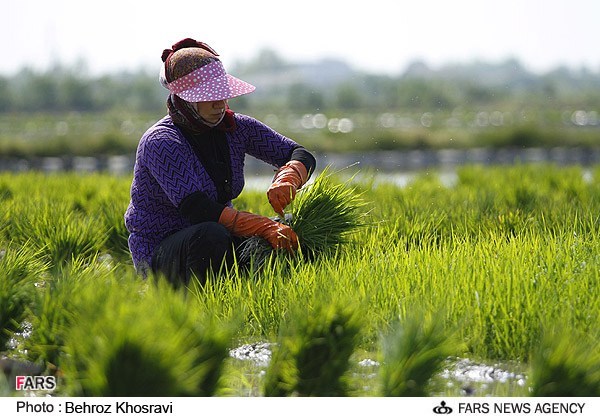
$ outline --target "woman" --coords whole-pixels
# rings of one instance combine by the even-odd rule
[[[261,236],[274,248],[293,252],[298,246],[298,238],[290,227],[263,216],[235,210],[230,202],[241,193],[244,185],[244,157],[249,154],[278,168],[267,194],[269,202],[275,211],[282,216],[285,208],[294,198],[297,190],[304,185],[315,168],[315,158],[300,145],[253,118],[232,112],[227,105],[227,100],[254,91],[253,86],[226,73],[217,53],[204,43],[187,38],[163,51],[160,81],[170,92],[167,102],[168,114],[145,132],[138,145],[131,192],[131,200],[124,218],[129,232],[129,246],[136,270],[145,276],[150,272],[164,276],[175,285],[187,284],[193,274],[203,281],[209,269],[219,269],[224,262],[230,264],[234,258],[233,249],[249,236]]]

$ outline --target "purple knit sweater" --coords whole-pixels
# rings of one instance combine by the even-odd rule
[[[216,187],[180,130],[173,123],[170,116],[166,116],[146,131],[138,145],[131,189],[131,200],[125,215],[125,223],[129,232],[129,246],[134,264],[138,270],[150,265],[154,249],[168,235],[189,226],[190,222],[180,215],[178,208],[185,197],[195,192],[201,191],[207,194],[210,199],[217,201],[217,192]],[[287,162],[293,150],[298,144],[255,119],[245,115],[235,114],[236,130],[226,133],[230,151],[232,176],[232,197],[236,198],[241,193],[244,186],[244,162],[246,153],[278,168]]]

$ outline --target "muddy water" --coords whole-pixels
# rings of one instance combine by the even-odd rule
[[[357,165],[362,169],[374,169],[378,171],[395,173],[400,171],[407,172],[429,169],[443,170],[452,169],[466,164],[502,165],[545,162],[560,165],[575,165],[590,166],[600,163],[600,147],[586,148],[554,147],[556,148],[508,148],[504,149],[486,148],[427,150],[400,150],[370,151],[338,154],[326,153],[315,153],[319,168],[330,166],[334,171]],[[68,156],[58,157],[44,157],[27,159],[12,157],[0,157],[0,171],[21,172],[32,170],[47,172],[61,172],[65,171],[84,172],[105,172],[117,175],[131,175],[135,159],[135,154],[127,154],[104,157]],[[245,164],[247,176],[273,175],[273,168],[253,157],[247,156]]]
[[[526,375],[521,371],[525,368],[518,363],[488,364],[463,358],[448,358],[441,372],[433,378],[429,392],[432,396],[526,396],[528,392]],[[258,342],[239,346],[230,350],[229,354],[232,359],[233,367],[242,371],[243,377],[241,386],[234,389],[237,396],[261,396],[263,379],[270,360],[274,343]],[[380,363],[370,358],[366,357],[354,361],[351,367],[352,380],[356,387],[353,391],[357,396],[378,396],[378,375]]]
[[[440,391],[439,396],[451,393],[458,396],[519,396],[528,394],[527,380],[525,375],[522,371],[523,366],[517,363],[506,363],[486,364],[462,358],[452,358],[447,360],[445,369],[436,377],[437,381],[445,386],[445,390]]]

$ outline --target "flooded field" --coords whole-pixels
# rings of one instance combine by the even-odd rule
[[[320,168],[328,166],[335,170],[340,170],[350,166],[362,170],[372,170],[383,173],[412,171],[432,168],[444,170],[467,164],[498,165],[537,163],[545,162],[560,165],[576,165],[589,166],[600,162],[600,148],[568,147],[555,147],[551,148],[510,148],[504,149],[482,148],[429,150],[383,151],[315,154]],[[19,172],[32,170],[46,172],[105,172],[116,175],[128,175],[132,173],[135,159],[134,155],[114,155],[116,156],[94,157],[73,156],[65,157],[41,157],[28,159],[0,157],[0,171]],[[246,161],[246,173],[249,178],[266,175],[273,171],[271,167],[249,155]]]
[[[426,170],[410,176],[380,173],[386,184],[360,188],[356,195],[371,203],[361,214],[374,224],[357,232],[333,252],[309,259],[274,258],[272,267],[254,271],[236,270],[184,295],[161,281],[154,287],[136,277],[126,249],[127,233],[121,224],[129,199],[130,179],[104,174],[55,173],[1,173],[0,178],[0,295],[0,327],[0,365],[5,373],[36,365],[59,377],[57,396],[153,396],[157,391],[184,396],[433,396],[594,396],[600,395],[598,335],[600,313],[599,166],[559,166],[555,164],[515,165],[497,167],[474,166]],[[238,205],[261,214],[264,192],[248,187]],[[0,379],[0,393],[12,394],[11,379]]]
[[[526,375],[523,371],[524,366],[516,362],[501,364],[497,363],[487,364],[469,359],[452,357],[447,359],[442,371],[436,375],[431,383],[431,396],[474,396],[478,397],[493,396],[526,396],[528,392]],[[236,396],[260,396],[262,390],[263,378],[269,365],[275,344],[263,341],[249,344],[244,344],[229,350],[233,368],[241,370],[244,376],[235,392]],[[363,396],[375,396],[378,383],[380,363],[369,357],[356,358],[352,366],[352,381],[359,387],[355,389],[356,395]]]

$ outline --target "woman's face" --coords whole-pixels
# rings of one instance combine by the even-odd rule
[[[220,100],[218,101],[196,102],[196,109],[199,115],[206,121],[210,123],[214,123],[218,122],[221,118],[227,107],[227,100]]]

